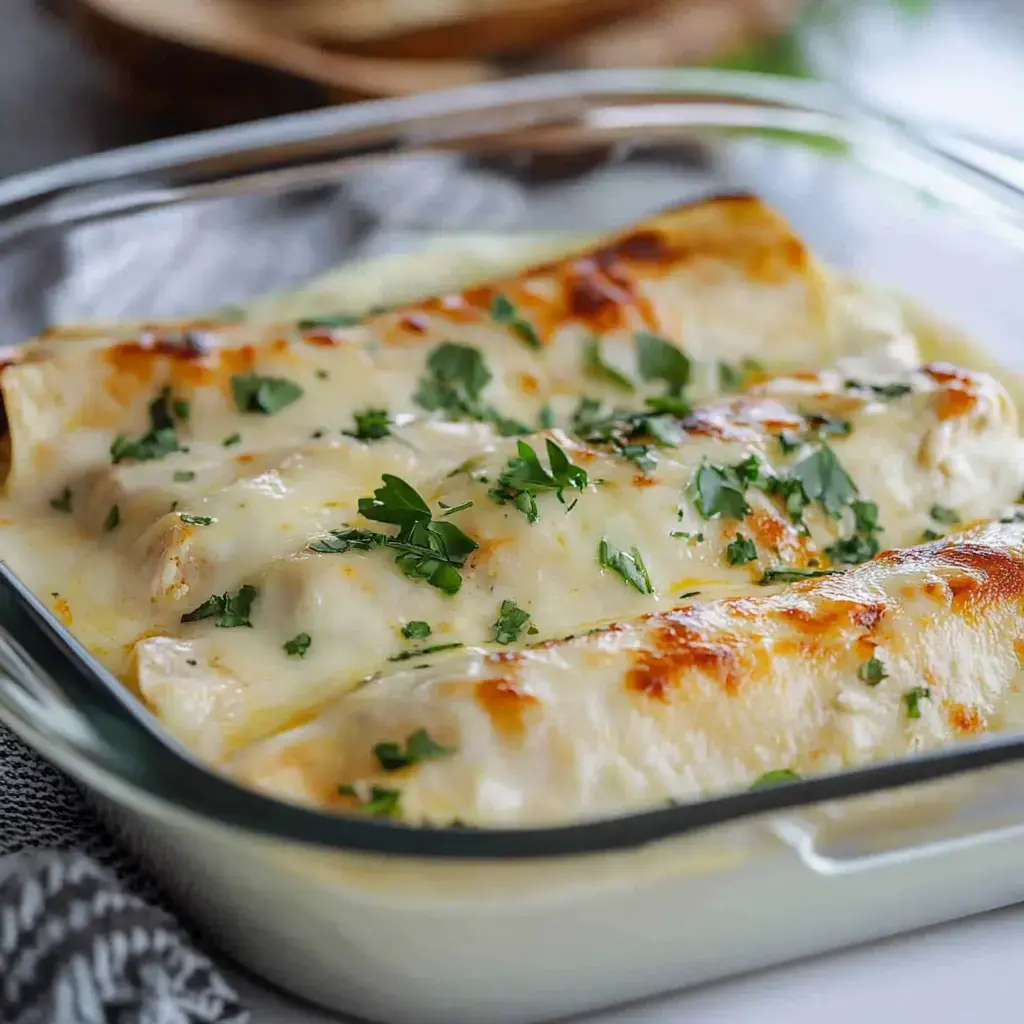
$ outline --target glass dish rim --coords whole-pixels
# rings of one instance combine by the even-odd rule
[[[107,780],[100,790],[131,788],[136,797],[225,826],[298,844],[403,857],[503,861],[611,852],[765,814],[922,783],[1024,759],[1024,737],[998,736],[959,747],[694,802],[568,825],[494,829],[432,828],[333,814],[281,801],[241,786],[176,748],[131,695],[115,696],[106,709],[78,709],[95,742],[81,745],[48,735],[0,684],[0,718],[73,775],[84,760],[85,774]],[[343,141],[365,130],[394,140],[389,144],[378,139],[378,148],[388,152],[452,140],[461,134],[410,130],[432,119],[468,117],[462,136],[483,117],[544,104],[548,121],[560,102],[585,114],[589,104],[615,97],[634,102],[653,95],[678,103],[702,100],[730,106],[732,118],[673,122],[708,129],[773,127],[766,110],[801,111],[827,116],[852,133],[862,128],[943,168],[988,201],[1004,208],[1020,224],[1024,193],[907,126],[875,114],[829,85],[736,72],[690,69],[630,71],[568,72],[285,116],[103,153],[0,181],[0,228],[13,221],[15,240],[36,222],[21,220],[54,199],[107,183],[175,170],[194,180],[181,193],[165,192],[163,201],[181,201],[221,161],[246,156],[256,163],[263,150],[303,148],[349,156],[355,147]],[[112,715],[135,728],[133,755],[146,753],[149,784],[144,786],[127,753],[114,747],[103,730]],[[84,214],[72,206],[64,218],[44,218],[48,227],[80,222]],[[61,688],[41,674],[38,683],[52,692]],[[1013,241],[1024,251],[1024,231]]]

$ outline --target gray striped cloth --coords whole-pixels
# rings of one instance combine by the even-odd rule
[[[105,830],[72,783],[0,726],[0,1024],[245,1024],[250,1018],[235,992],[167,908],[161,894]]]

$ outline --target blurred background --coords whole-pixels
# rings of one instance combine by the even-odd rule
[[[87,152],[171,134],[352,100],[401,94],[554,68],[577,67],[712,65],[834,80],[889,111],[976,135],[1009,149],[1024,149],[1024,4],[1018,0],[6,0],[0,47],[0,177]]]

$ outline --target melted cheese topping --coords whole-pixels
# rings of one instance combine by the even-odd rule
[[[1024,457],[1015,402],[995,377],[923,357],[916,324],[889,295],[830,278],[778,216],[753,199],[721,199],[675,211],[567,256],[564,240],[549,243],[551,261],[514,274],[501,254],[501,279],[426,298],[423,272],[390,262],[403,304],[351,323],[328,313],[332,290],[356,313],[382,294],[365,266],[356,289],[333,277],[300,298],[262,305],[241,319],[53,331],[12,353],[1,378],[11,459],[0,523],[3,557],[190,748],[248,782],[294,800],[433,823],[523,824],[588,818],[744,786],[770,770],[814,772],[907,752],[996,726],[1017,683],[1015,618],[1021,525],[978,526],[950,540],[915,549],[921,538],[999,515],[1024,489]],[[409,541],[399,519],[379,520],[366,500],[395,476],[415,490],[436,530],[466,537],[473,549],[452,561],[458,590],[409,575]],[[465,261],[454,260],[439,276],[465,286]]]

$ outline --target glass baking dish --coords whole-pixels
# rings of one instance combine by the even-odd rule
[[[324,1005],[390,1024],[523,1024],[618,1002],[1024,899],[1018,865],[1024,848],[1024,738],[1010,734],[907,760],[590,824],[514,831],[435,830],[326,815],[250,792],[209,771],[166,738],[148,713],[118,688],[100,692],[55,662],[48,639],[14,608],[0,607],[0,719],[81,782],[192,915],[229,953],[270,980]],[[591,232],[621,226],[659,208],[721,192],[754,191],[782,210],[819,254],[843,270],[883,281],[975,337],[1012,370],[1024,369],[1024,193],[1013,184],[1014,162],[972,143],[909,130],[821,86],[731,73],[661,70],[557,75],[296,116],[96,156],[0,183],[0,340],[13,343],[50,324],[197,314],[290,286],[342,261],[415,249],[437,233]]]

